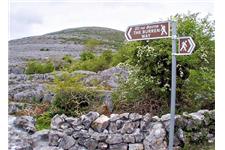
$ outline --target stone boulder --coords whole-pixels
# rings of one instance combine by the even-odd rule
[[[119,144],[123,142],[122,135],[120,134],[112,134],[108,135],[108,138],[106,139],[106,143],[111,144]]]
[[[85,127],[85,128],[89,128],[93,121],[97,119],[99,117],[99,113],[95,112],[89,112],[88,114],[84,115],[81,116],[82,122]]]
[[[114,67],[107,69],[103,71],[101,71],[94,75],[92,75],[88,77],[84,80],[84,82],[86,85],[93,86],[92,83],[93,80],[98,81],[99,86],[100,85],[109,87],[113,88],[117,88],[119,85],[119,80],[121,79],[125,79],[125,81],[128,77],[128,70],[124,68],[118,67]]]
[[[158,122],[159,123],[154,123],[150,129],[149,128],[149,133],[145,138],[143,142],[145,150],[167,150],[166,135],[166,131],[163,127],[162,123]]]
[[[135,144],[129,144],[129,150],[144,150],[144,147],[142,143],[139,143]]]
[[[109,117],[105,116],[106,115],[102,115],[96,119],[91,125],[92,128],[96,131],[101,132],[107,128],[109,124]]]
[[[35,124],[35,119],[33,117],[29,116],[20,116],[22,117],[17,117],[14,122],[15,127],[17,127],[24,130],[25,131],[31,134],[35,132],[36,131]]]
[[[69,149],[74,145],[75,145],[76,142],[74,138],[70,136],[65,136],[67,135],[63,136],[63,137],[60,142],[59,144],[59,148],[65,149]]]
[[[21,126],[19,128],[15,126],[15,124],[14,123],[17,118],[17,117],[9,115],[8,118],[8,149],[11,150],[19,150],[23,149],[28,150],[32,150],[33,148],[33,143],[31,137],[30,137],[31,135],[22,128],[20,128]]]

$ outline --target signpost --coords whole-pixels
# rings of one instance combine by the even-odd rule
[[[176,93],[176,56],[179,55],[190,55],[194,49],[195,48],[195,44],[192,39],[191,37],[181,37],[177,38],[176,23],[177,22],[170,21],[166,21],[168,22],[162,22],[146,24],[130,26],[128,27],[126,33],[125,31],[125,36],[128,41],[146,40],[151,39],[167,38],[170,37],[172,38],[172,72],[171,89],[171,94],[170,123],[169,140],[169,144],[168,148],[169,150],[173,150],[174,136],[175,115],[175,111]],[[179,53],[176,53],[176,44],[178,38],[179,42]],[[172,26],[172,37],[170,35],[170,23]]]
[[[167,22],[162,22],[147,24],[143,24],[139,25],[131,26],[128,27],[127,30],[125,34],[127,40],[130,41],[142,40],[153,39],[164,38],[168,38],[170,35],[170,24],[167,20]]]

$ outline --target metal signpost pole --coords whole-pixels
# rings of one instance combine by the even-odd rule
[[[176,30],[176,22],[172,21],[171,24],[172,22],[172,79],[171,86],[172,84],[171,95],[171,106],[170,106],[171,108],[170,113],[171,111],[170,116],[170,124],[169,141],[169,150],[173,150],[174,137],[174,133],[175,117],[175,109],[176,93],[176,54],[175,56],[176,52],[176,38],[177,40],[176,33],[177,35]]]

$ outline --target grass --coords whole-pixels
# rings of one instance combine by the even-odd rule
[[[185,145],[184,149],[183,147],[182,150],[215,150],[215,144],[214,143],[208,144],[210,143],[200,143],[202,144],[197,144]]]
[[[46,112],[40,115],[35,117],[36,119],[36,125],[35,126],[37,130],[49,129],[50,128],[51,120],[52,116],[51,116],[50,112]]]
[[[55,68],[53,63],[50,61],[46,62],[30,61],[29,61],[26,66],[26,68],[25,73],[28,74],[41,74],[53,72]]]

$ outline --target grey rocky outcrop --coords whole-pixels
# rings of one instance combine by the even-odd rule
[[[9,102],[8,105],[8,114],[16,114],[16,113],[21,111],[25,109],[30,110],[34,107],[33,106],[32,104],[24,103],[13,102]]]
[[[18,127],[16,127],[14,123],[17,118],[13,116],[9,115],[8,118],[8,149],[11,150],[17,150],[21,149],[32,150],[33,146],[32,145],[32,141],[30,137],[30,134],[25,130],[22,128],[21,130],[20,126]]]
[[[19,128],[27,132],[32,134],[33,133],[36,131],[35,126],[35,119],[33,117],[29,116],[20,116],[22,117],[17,117],[14,122],[15,127]]]
[[[119,81],[121,80],[125,80],[127,79],[129,74],[127,69],[116,66],[117,67],[114,67],[107,69],[103,71],[98,72],[97,74],[93,75],[90,76],[85,79],[84,78],[84,83],[88,86],[94,86],[94,83],[95,83],[97,82],[98,85],[100,85],[112,88],[113,89],[118,87],[119,85]],[[93,81],[96,81],[94,82],[93,84]]]

